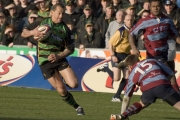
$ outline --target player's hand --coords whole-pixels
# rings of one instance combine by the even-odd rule
[[[132,54],[134,54],[138,56],[139,57],[141,57],[140,52],[138,49],[133,49],[132,52]]]
[[[41,38],[43,35],[38,29],[39,26],[37,27],[33,30],[31,32],[33,33],[30,33],[34,36]]]
[[[48,60],[52,62],[50,63],[52,63],[59,59],[59,56],[55,54],[51,54],[48,56]]]
[[[111,56],[112,61],[117,63],[118,61],[117,57],[113,55],[114,56]]]

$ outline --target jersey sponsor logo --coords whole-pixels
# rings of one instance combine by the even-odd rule
[[[50,37],[59,41],[63,41],[60,37],[53,34],[51,34]]]
[[[0,77],[1,75],[0,82],[0,86],[2,86],[7,85],[16,81],[23,77],[30,72],[30,71],[33,67],[35,63],[35,61],[33,57],[31,56],[27,56],[13,55],[9,55],[8,54],[0,56]]]
[[[162,32],[167,32],[168,30],[168,26],[161,26],[153,28],[153,32],[154,34]]]

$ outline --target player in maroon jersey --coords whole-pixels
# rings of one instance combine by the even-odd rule
[[[124,105],[125,109],[123,113],[119,114],[112,114],[110,120],[123,120],[127,119],[127,117],[131,115],[136,114],[142,110],[144,108],[155,102],[157,98],[163,99],[165,101],[170,105],[179,110],[180,110],[180,95],[175,91],[171,85],[170,79],[175,79],[173,78],[174,72],[168,67],[161,62],[160,62],[155,59],[147,59],[140,61],[137,55],[133,55],[130,55],[126,58],[124,63],[128,68],[130,72],[128,83],[125,92],[122,105]],[[136,102],[129,106],[129,108],[127,109],[130,99],[133,93],[133,89],[135,88],[135,84],[136,85],[140,86],[142,93],[140,100],[140,102]]]
[[[169,36],[173,38],[176,42],[180,44],[180,38],[178,33],[176,29],[172,20],[163,14],[161,12],[162,5],[161,0],[151,0],[150,2],[150,6],[151,14],[145,18],[144,19],[140,19],[130,32],[129,36],[129,40],[132,50],[133,54],[135,54],[140,55],[140,54],[134,43],[134,36],[143,31],[144,33],[144,42],[147,54],[147,58],[154,58],[158,60],[158,61],[162,61],[164,63],[169,66],[167,62],[168,48],[168,40]],[[171,81],[171,83],[173,87],[176,91],[179,91],[178,85],[177,85],[176,81]]]

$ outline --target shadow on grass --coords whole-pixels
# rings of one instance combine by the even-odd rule
[[[0,117],[0,120],[42,120],[44,119],[39,119],[27,118],[16,118],[4,117]]]

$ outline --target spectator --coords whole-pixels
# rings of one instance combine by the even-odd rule
[[[105,16],[106,10],[107,5],[110,4],[110,0],[101,0],[101,6],[97,11],[95,14],[95,15],[97,18]]]
[[[77,0],[76,3],[76,5],[75,12],[80,14],[81,16],[83,14],[83,10],[85,5],[86,5],[86,0]]]
[[[17,12],[20,16],[21,14],[22,19],[24,17],[27,17],[27,14],[25,9],[28,8],[29,2],[28,4],[28,0],[20,0],[20,5],[17,6]]]
[[[51,5],[53,6],[58,3],[60,3],[60,0],[51,0]]]
[[[19,22],[18,29],[19,32],[23,32],[22,31],[25,26],[27,26],[35,21],[38,16],[37,13],[37,11],[32,11],[26,16],[28,17],[25,17]]]
[[[27,15],[32,11],[38,11],[39,10],[37,6],[39,5],[34,3],[35,2],[30,2],[29,4],[24,11],[26,14]]]
[[[141,9],[142,11],[142,8],[138,1],[139,0],[129,0],[129,3],[126,4],[122,7],[125,9],[126,9],[131,6],[133,6],[135,10],[135,17],[136,19],[137,15],[140,11]]]
[[[119,11],[118,10],[123,8],[123,4],[122,0],[112,0],[112,2],[115,12]]]
[[[164,14],[172,19],[176,28],[180,34],[180,17],[179,19],[180,10],[178,7],[177,10],[174,4],[171,0],[165,0],[164,5]],[[175,44],[177,43],[169,36],[168,45],[169,45],[168,54],[168,64],[173,72],[174,70],[175,72],[175,64],[174,60],[176,55],[176,50],[178,50],[176,49],[180,50],[180,46],[179,44]],[[177,45],[177,49],[176,48]]]
[[[4,5],[3,0],[0,0],[0,11],[3,11],[4,9]]]
[[[135,17],[135,8],[133,6],[129,6],[126,10],[126,13]]]
[[[71,0],[69,0],[66,5],[66,10],[64,14],[63,15],[63,22],[68,23],[70,22],[74,24],[75,27],[79,19],[80,15],[80,14],[75,12],[75,3]]]
[[[143,8],[138,14],[137,12],[137,16],[141,16],[142,12],[145,10],[150,10],[150,4],[149,0],[145,0],[143,4]]]
[[[180,8],[177,8],[172,1],[168,0],[166,0],[164,6],[164,13],[163,11],[164,14],[172,19],[176,28],[178,32],[179,34],[180,32],[180,16],[179,18],[180,12]],[[178,44],[176,44],[176,47],[179,52],[180,49],[180,45]]]
[[[18,6],[20,5],[20,1],[18,0],[13,0],[15,5]]]
[[[32,43],[27,40],[29,39],[23,38],[22,39],[21,34],[16,32],[15,28],[11,25],[10,25],[6,27],[3,35],[2,44],[9,47],[13,47],[13,45],[26,45],[31,48],[33,47],[33,44]]]
[[[100,47],[105,48],[105,35],[108,28],[109,23],[114,20],[115,20],[114,13],[113,5],[111,4],[109,4],[108,6],[107,4],[105,16],[103,16],[99,17],[96,23],[95,24],[95,29],[99,30],[102,36],[102,46]]]
[[[94,25],[97,20],[97,18],[92,15],[92,7],[91,9],[90,5],[86,4],[83,10],[84,13],[80,18],[77,24],[76,28],[77,28],[79,32],[83,31],[85,27],[84,27],[86,22],[89,21],[91,21]]]
[[[83,31],[79,34],[78,38],[75,42],[75,47],[80,49],[83,50],[86,48],[100,48],[101,46],[101,41],[102,43],[101,37],[101,33],[100,35],[99,31],[95,30],[93,25],[92,21],[87,21],[85,25],[85,31]]]
[[[6,17],[4,12],[2,11],[0,11],[0,44],[2,44],[2,37],[4,33],[4,31],[7,25]]]
[[[66,24],[70,30],[71,32],[71,39],[75,39],[73,40],[76,41],[78,37],[78,34],[76,29],[73,23],[71,22],[67,23]]]
[[[17,11],[17,7],[15,5],[12,0],[6,0],[5,4],[5,8],[8,12],[9,13],[7,17],[7,24],[11,25],[15,27],[15,29],[17,29],[19,22],[22,18],[22,17],[18,15]]]
[[[39,10],[38,11],[38,15],[45,18],[49,17],[50,13],[50,8],[49,1],[43,0],[35,0],[34,2],[37,6]]]
[[[106,44],[106,48],[108,48],[108,42],[112,35],[117,31],[119,27],[123,25],[124,18],[126,14],[124,10],[121,9],[117,11],[116,14],[116,20],[115,20],[111,22],[110,23],[106,32],[105,37],[106,37],[105,40]]]

